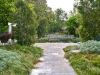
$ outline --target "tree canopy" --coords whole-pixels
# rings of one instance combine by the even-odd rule
[[[74,6],[78,9],[78,11],[82,16],[82,18],[83,22],[79,28],[79,34],[83,41],[91,40],[92,39],[97,40],[98,36],[100,36],[100,12],[99,14],[100,10],[100,0],[80,0],[79,4],[78,2],[77,5]]]
[[[11,17],[12,13],[16,11],[16,9],[14,5],[16,1],[17,0],[1,0],[0,3],[0,33],[4,33],[3,32],[7,31],[8,22],[11,21]]]
[[[76,29],[78,28],[79,24],[77,21],[77,17],[76,16],[78,15],[70,17],[66,22],[65,20],[65,25],[67,26],[67,30],[70,35],[75,35],[76,37]]]
[[[62,27],[64,26],[64,22],[67,18],[68,17],[67,14],[63,9],[59,8],[55,10],[54,14],[55,16],[53,18],[52,24],[50,26],[51,29],[49,30],[52,32],[58,32],[62,31]]]
[[[32,45],[30,44],[34,43],[34,41],[36,33],[37,24],[36,19],[37,17],[34,10],[34,4],[30,3],[31,2],[27,3],[26,1],[19,0],[19,2],[18,0],[16,4],[17,12],[15,14],[15,20],[16,18],[15,22],[17,23],[17,27],[16,25],[14,32],[14,36],[18,41],[19,44],[24,45]]]
[[[39,36],[37,37],[42,37],[46,35],[44,34],[51,33],[59,32],[61,31],[63,26],[65,26],[64,21],[68,20],[67,19],[67,14],[63,9],[59,8],[55,11],[53,12],[51,8],[49,6],[48,8],[47,1],[45,0],[19,0],[15,1],[15,0],[8,1],[5,0],[0,2],[1,3],[0,6],[0,18],[1,16],[0,23],[0,32],[4,32],[8,30],[7,29],[8,22],[15,23],[17,24],[17,26],[13,28],[13,35],[16,40],[17,38],[18,43],[22,45],[30,45],[35,42],[34,41],[37,34]]]

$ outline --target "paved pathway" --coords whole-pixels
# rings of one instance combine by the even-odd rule
[[[42,48],[44,52],[44,56],[39,59],[42,61],[35,65],[36,68],[32,70],[31,74],[29,75],[77,75],[74,71],[73,69],[70,65],[68,61],[68,59],[67,61],[64,57],[64,53],[62,49],[66,47],[66,46],[73,45],[77,45],[74,43],[37,43],[34,45]]]

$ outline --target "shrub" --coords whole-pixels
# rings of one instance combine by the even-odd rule
[[[79,50],[81,48],[77,45],[73,45],[75,46],[67,46],[66,48],[62,49],[66,52],[73,50]]]
[[[11,68],[11,67],[14,68],[16,67],[17,69],[20,65],[21,67],[21,56],[18,54],[14,52],[4,50],[0,49],[0,71],[4,71],[3,70]]]
[[[36,39],[35,42],[39,43],[43,43],[48,42],[48,39]]]
[[[90,41],[85,42],[80,45],[80,49],[82,53],[100,53],[100,42],[91,40],[92,41],[88,40]]]
[[[100,68],[100,56],[98,56],[92,60],[95,60],[90,62],[94,64],[93,65]]]
[[[74,38],[73,37],[72,42],[76,43],[81,41],[81,39],[79,38]]]
[[[71,47],[73,48],[70,50],[80,50],[80,46],[76,45]]]
[[[40,48],[32,46],[21,46],[17,44],[13,44],[13,45],[4,46],[0,46],[0,75],[29,75],[31,69],[34,68],[34,64],[35,64],[39,61],[38,58],[43,55],[42,52],[43,54],[43,50]]]
[[[76,47],[74,46],[66,46],[68,47],[64,48],[65,54],[65,58],[67,58],[74,69],[77,73],[79,75],[100,75],[100,55],[95,53],[89,54],[90,53],[85,54],[81,53],[71,53],[72,48]]]
[[[34,56],[38,58],[43,55],[42,52],[41,48],[32,46],[23,46],[21,49],[22,52],[30,54],[30,53],[34,54]]]
[[[72,48],[72,46],[68,46],[62,50],[64,50],[64,52],[69,52]]]

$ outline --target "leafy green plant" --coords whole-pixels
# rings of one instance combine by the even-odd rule
[[[48,42],[48,39],[36,39],[35,42],[39,43],[43,42],[42,43]]]
[[[80,50],[80,46],[76,45],[72,47],[71,50]]]
[[[2,74],[2,71],[11,69],[12,70],[13,69],[14,73],[16,73],[16,71],[17,69],[20,69],[20,71],[19,72],[24,71],[24,69],[22,68],[23,65],[22,66],[21,59],[23,59],[21,58],[21,55],[19,55],[18,53],[15,52],[8,51],[0,49],[0,74]],[[11,68],[13,68],[11,69]],[[9,71],[8,71],[9,72]]]
[[[71,50],[76,46],[66,46],[68,47],[64,48],[65,54],[65,58],[67,58],[74,69],[77,73],[79,75],[100,75],[100,55],[95,53],[90,53],[92,54],[88,53],[85,54],[81,53],[72,53]]]
[[[73,45],[75,46],[68,46],[62,50],[66,51],[64,52],[68,52],[72,50],[79,50],[81,48],[77,45]]]
[[[81,41],[81,39],[79,38],[74,38],[73,37],[72,42],[76,43]]]
[[[69,52],[72,48],[72,46],[68,46],[62,50],[66,51],[64,52]]]
[[[80,45],[80,49],[82,53],[100,53],[100,42],[98,41],[90,40],[86,42],[84,42]]]
[[[31,69],[34,68],[34,64],[35,64],[40,61],[37,59],[42,56],[43,50],[40,48],[32,46],[21,46],[18,44],[12,44],[14,45],[0,46],[0,75],[29,75]]]

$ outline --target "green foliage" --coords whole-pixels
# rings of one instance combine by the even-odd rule
[[[33,3],[35,6],[34,10],[35,10],[36,15],[37,13],[37,19],[39,22],[40,19],[47,18],[45,19],[49,18],[48,13],[50,9],[49,8],[47,5],[47,1],[45,0],[30,0],[34,2]]]
[[[16,10],[14,5],[16,1],[17,0],[1,0],[0,3],[0,33],[7,31],[7,27],[5,26],[7,26],[9,21],[11,21],[11,15],[14,11],[15,13],[15,9]]]
[[[100,60],[100,55],[98,54],[90,54],[86,53],[88,54],[76,53],[72,53],[71,51],[73,47],[74,46],[69,46],[65,48],[64,49],[65,53],[65,57],[69,60],[72,66],[77,73],[79,75],[99,75],[100,73],[100,64],[99,66]]]
[[[57,27],[57,23],[53,21],[56,21],[55,20],[54,18],[54,20],[48,23],[50,24],[49,27],[49,32],[50,34],[55,33],[58,31]]]
[[[94,39],[94,40],[98,40],[97,39],[100,34],[100,24],[99,26],[100,22],[100,19],[99,21],[100,17],[99,15],[100,15],[99,11],[100,13],[100,1],[99,0],[93,1],[95,0],[82,0],[76,5],[75,5],[78,10],[78,11],[82,16],[82,20],[81,27],[79,29],[79,35],[82,39],[82,41],[86,41]],[[78,5],[79,4],[81,5]]]
[[[40,43],[45,43],[50,41],[47,39],[36,39],[35,42]]]
[[[14,35],[14,39],[15,37],[17,39],[19,44],[22,45],[30,45],[34,43],[35,37],[37,30],[36,32],[37,24],[36,17],[37,19],[34,9],[34,4],[33,4],[29,2],[29,3],[25,1],[21,0],[18,0],[16,4],[17,11],[16,11],[14,19],[15,19],[15,23],[17,23],[17,25],[14,29],[13,31]]]
[[[44,36],[46,37],[38,38],[34,41],[37,42],[75,42],[73,43],[81,42],[81,39],[80,38],[76,38],[72,35],[68,35],[66,36],[65,34],[61,34],[55,33],[56,34],[51,34]]]
[[[35,64],[39,61],[38,58],[44,54],[41,53],[43,53],[42,49],[38,48],[39,47],[29,46],[21,46],[17,44],[13,44],[15,45],[7,46],[0,46],[0,75],[8,75],[6,74],[13,75],[29,75],[32,68],[34,68],[34,64]]]
[[[68,52],[72,50],[79,50],[81,48],[77,45],[73,45],[75,46],[68,46],[63,49],[65,51],[63,52]]]
[[[52,32],[53,29],[53,33],[62,31],[62,27],[66,25],[64,25],[64,20],[68,19],[67,18],[67,13],[63,10],[60,8],[59,8],[55,10],[55,19],[52,25],[50,27]],[[52,28],[51,29],[51,27],[52,27]]]
[[[42,19],[39,21],[38,32],[37,31],[38,35],[39,38],[44,37],[47,31],[48,26],[47,28],[48,24],[47,19]]]
[[[4,50],[0,49],[0,63],[1,61],[0,66],[0,71],[2,71],[6,69],[10,69],[9,68],[14,66],[15,64],[16,66],[16,67],[21,65],[21,56],[14,52]]]
[[[13,75],[16,75],[17,72],[19,72],[18,75],[21,71],[22,73],[21,74],[26,71],[25,70],[23,67],[21,60],[21,58],[22,60],[21,55],[18,54],[18,53],[4,50],[0,49],[0,74],[3,75],[7,73],[8,71],[9,73],[9,75],[11,75],[10,71],[14,70],[13,71]],[[3,72],[4,70],[5,72],[6,73]]]
[[[98,41],[90,40],[92,41],[88,40],[90,41],[84,42],[80,45],[80,48],[81,52],[86,53],[100,53],[100,42]]]
[[[55,11],[57,18],[57,20],[66,20],[67,18],[67,13],[63,10],[60,8],[56,9]]]
[[[83,42],[84,42],[90,39],[94,39],[91,37],[90,36],[87,29],[83,26],[80,26],[78,31],[79,33],[79,35]],[[85,33],[85,34],[84,35],[84,33]]]
[[[74,45],[76,46],[71,47],[71,50],[80,50],[80,46],[78,45]]]
[[[62,50],[64,50],[64,52],[69,52],[72,48],[72,46],[68,46]]]
[[[92,60],[95,60],[90,62],[92,62],[94,66],[99,67],[100,67],[100,63],[99,65],[100,61],[100,56],[98,56]]]
[[[50,17],[48,23],[49,23],[49,27],[48,30],[49,28],[49,33],[54,33],[62,31],[62,27],[65,26],[63,22],[65,22],[63,21],[67,19],[67,13],[63,10],[60,8],[59,7],[56,11],[52,12],[52,11],[48,13],[50,14],[49,17]]]
[[[74,38],[73,37],[72,42],[77,43],[77,42],[81,42],[81,39],[79,38]]]
[[[78,28],[79,24],[77,21],[77,20],[76,16],[73,16],[71,17],[66,21],[65,22],[66,27],[67,25],[67,29],[66,29],[70,35],[75,35],[76,37],[76,29]]]
[[[47,34],[49,30],[51,30],[51,26],[52,26],[55,20],[55,14],[53,12],[50,7],[48,7],[47,2],[46,0],[32,0],[33,4],[35,5],[34,10],[37,15],[37,18],[36,19],[38,22],[39,27],[38,28],[39,28],[43,26],[43,27],[46,26],[46,30],[45,30]],[[47,25],[44,25],[44,26],[40,24],[40,21],[42,21],[43,19],[46,19],[46,21],[48,23]],[[40,30],[39,29],[36,30],[39,32],[41,29]],[[41,35],[38,33],[38,35]],[[43,29],[45,29],[44,27]],[[43,32],[44,33],[44,31]],[[41,26],[40,26],[41,25]],[[48,28],[48,29],[47,28]],[[42,33],[42,32],[41,33]]]
[[[57,18],[54,12],[50,10],[48,11],[51,11],[47,14],[49,14],[48,22],[49,26],[48,29],[48,33],[53,33],[57,32],[57,27],[56,29],[57,25],[56,18],[57,20]]]

